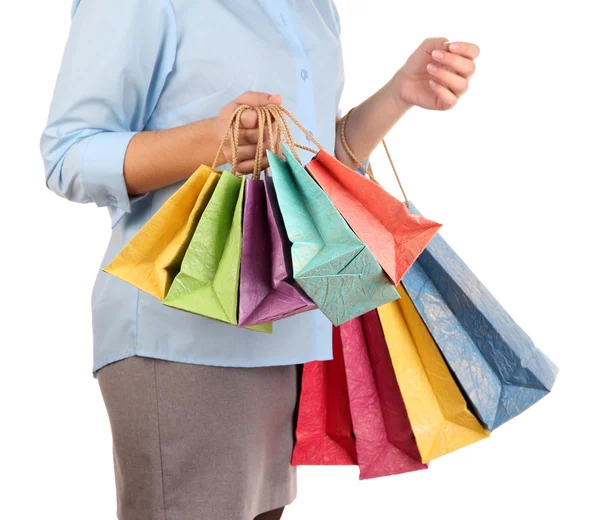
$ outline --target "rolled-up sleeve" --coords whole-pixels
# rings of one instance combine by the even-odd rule
[[[109,208],[114,226],[126,212],[131,212],[131,205],[145,195],[129,197],[123,173],[125,154],[132,137],[144,129],[157,104],[168,77],[174,66],[177,46],[177,30],[175,16],[169,0],[75,0],[72,12],[72,23],[52,101],[47,125],[41,137],[41,151],[44,162],[47,186],[55,193],[74,202],[90,203]]]

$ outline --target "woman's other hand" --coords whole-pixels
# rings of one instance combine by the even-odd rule
[[[240,124],[237,171],[241,173],[253,173],[258,137],[258,117],[256,112],[252,110],[247,110],[242,113]],[[220,143],[227,130],[227,125],[235,109],[241,105],[248,105],[252,107],[258,107],[270,104],[282,105],[282,97],[278,95],[273,95],[266,93],[248,91],[223,107],[215,121],[215,136],[216,144]],[[226,142],[218,164],[231,163],[232,158],[231,135]],[[265,151],[263,155],[263,168],[269,166]]]
[[[405,64],[396,74],[390,84],[394,90],[394,94],[401,105],[416,106],[432,110],[447,110],[455,106],[459,98],[468,91],[469,81],[475,71],[475,60],[481,51],[476,44],[464,42],[450,42],[444,38],[427,38],[407,60]]]

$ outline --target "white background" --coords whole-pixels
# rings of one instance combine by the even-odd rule
[[[285,514],[284,519],[461,519],[598,518],[598,422],[599,324],[598,190],[599,94],[597,16],[592,16],[593,1],[445,1],[337,0],[343,27],[347,81],[342,108],[349,109],[382,85],[424,38],[432,36],[475,42],[482,48],[470,90],[455,109],[445,113],[413,109],[387,138],[409,195],[423,214],[445,225],[441,233],[536,343],[562,368],[554,392],[528,411],[493,433],[492,438],[433,462],[429,471],[360,482],[356,468],[302,468],[298,499]],[[2,295],[0,387],[3,485],[0,517],[10,519],[106,520],[115,518],[110,428],[97,383],[91,376],[90,292],[109,234],[109,220],[104,211],[63,201],[46,190],[38,146],[68,30],[71,0],[4,2],[0,19],[0,142],[2,174],[0,216],[2,235],[0,265]],[[374,166],[386,185],[398,193],[382,155],[375,153]]]

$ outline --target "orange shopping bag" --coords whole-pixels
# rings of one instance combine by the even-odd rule
[[[385,191],[373,178],[369,179],[354,171],[323,150],[320,150],[313,160],[305,166],[331,200],[355,233],[371,252],[396,286],[442,225],[419,215],[411,214],[409,210],[410,204],[407,200],[403,203]],[[345,118],[342,124],[342,132],[345,125]],[[355,155],[347,148],[350,155]]]

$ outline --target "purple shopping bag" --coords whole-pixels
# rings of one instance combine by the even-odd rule
[[[277,201],[272,179],[267,175],[262,179],[246,179],[246,196],[244,208],[239,304],[239,328],[279,320],[303,312],[318,308],[293,281],[291,259],[290,255],[291,245],[287,236]]]

